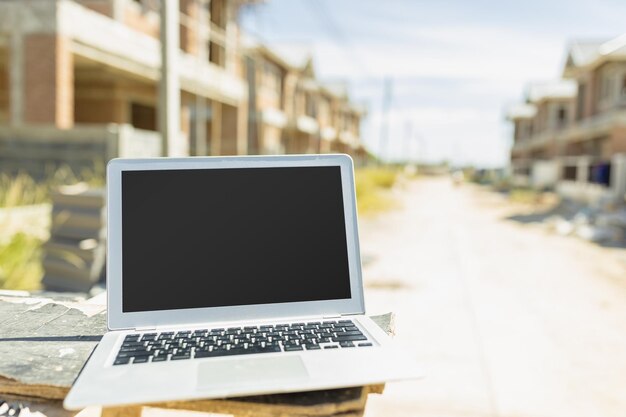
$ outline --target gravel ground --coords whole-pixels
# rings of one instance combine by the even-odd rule
[[[537,226],[522,224],[506,218],[527,209],[508,203],[502,196],[468,185],[454,188],[448,178],[427,178],[411,182],[398,192],[401,208],[378,216],[361,220],[361,235],[368,314],[393,311],[397,314],[396,338],[410,349],[426,369],[427,377],[419,381],[389,384],[383,396],[371,396],[365,416],[409,416],[622,417],[626,416],[626,264],[624,250],[603,248],[574,238],[554,235]]]

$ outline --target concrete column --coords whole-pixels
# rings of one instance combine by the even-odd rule
[[[20,33],[13,33],[10,38],[9,65],[9,80],[10,90],[9,94],[10,110],[10,123],[12,127],[20,127],[23,123],[24,117],[23,113],[24,93],[24,85],[23,81],[24,71],[23,35]]]
[[[159,130],[162,136],[162,156],[184,156],[184,147],[180,146],[181,137],[180,132],[180,84],[178,68],[179,40],[179,1],[175,0],[161,1],[160,14],[161,25],[160,30],[161,54],[161,75],[159,83],[159,95],[158,120]]]
[[[211,142],[211,155],[221,155],[222,149],[222,122],[223,124],[222,115],[222,103],[213,100],[212,105]]]
[[[590,182],[589,181],[589,170],[590,162],[588,158],[586,157],[582,157],[578,160],[577,167],[577,182],[586,183]]]
[[[190,155],[191,126],[192,121],[191,116],[192,106],[196,105],[192,101],[190,97],[184,95],[181,97],[180,120],[180,135],[176,150],[174,154],[177,156],[186,156]]]
[[[115,20],[122,22],[124,19],[124,11],[126,0],[112,0],[112,18]]]
[[[203,29],[207,26],[207,24],[210,20],[210,16],[208,12],[207,7],[201,2],[197,8],[196,29],[197,34],[196,38],[197,46],[196,44],[198,58],[202,61],[208,61],[208,50],[207,35]]]
[[[237,44],[236,40],[237,36],[237,31],[235,18],[231,15],[234,15],[233,2],[225,2],[226,12],[225,40],[224,49],[225,54],[224,59],[225,68],[228,72],[233,73],[237,71],[237,61],[236,56],[237,52],[235,49]]]
[[[195,126],[195,145],[196,155],[207,155],[207,150],[206,107],[206,98],[201,96],[195,96],[195,118],[194,122]]]
[[[239,104],[237,112],[237,129],[236,133],[237,137],[237,148],[236,153],[239,155],[248,155],[248,139],[247,135],[248,121],[248,100],[242,100]]]
[[[611,188],[617,198],[622,199],[626,194],[626,154],[617,154],[612,157],[611,162]]]

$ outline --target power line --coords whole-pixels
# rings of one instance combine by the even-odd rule
[[[322,0],[305,0],[305,3],[313,13],[315,13],[319,21],[324,25],[335,42],[335,44],[344,50],[345,54],[351,58],[351,63],[357,71],[369,77],[370,73],[366,64],[357,53],[350,41],[343,31],[336,22],[332,15],[326,7],[326,3]]]

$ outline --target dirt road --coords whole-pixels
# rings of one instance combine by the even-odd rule
[[[524,225],[506,218],[519,212],[520,207],[514,207],[500,196],[471,186],[453,187],[447,178],[419,179],[408,184],[400,195],[401,208],[373,219],[361,219],[361,235],[368,314],[393,310],[397,315],[397,339],[410,348],[429,374],[421,381],[389,384],[384,396],[371,396],[366,416],[409,416],[626,417],[626,258],[618,250],[606,249],[574,238],[551,235],[538,226]]]

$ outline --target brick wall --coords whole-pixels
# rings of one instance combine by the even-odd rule
[[[53,124],[60,128],[70,128],[73,124],[73,58],[69,48],[70,44],[69,39],[59,36],[46,34],[35,34],[24,37],[24,85],[26,86],[24,94],[24,118],[27,123],[46,124]]]
[[[615,127],[612,132],[610,144],[610,150],[611,154],[622,153],[626,153],[626,127]]]

